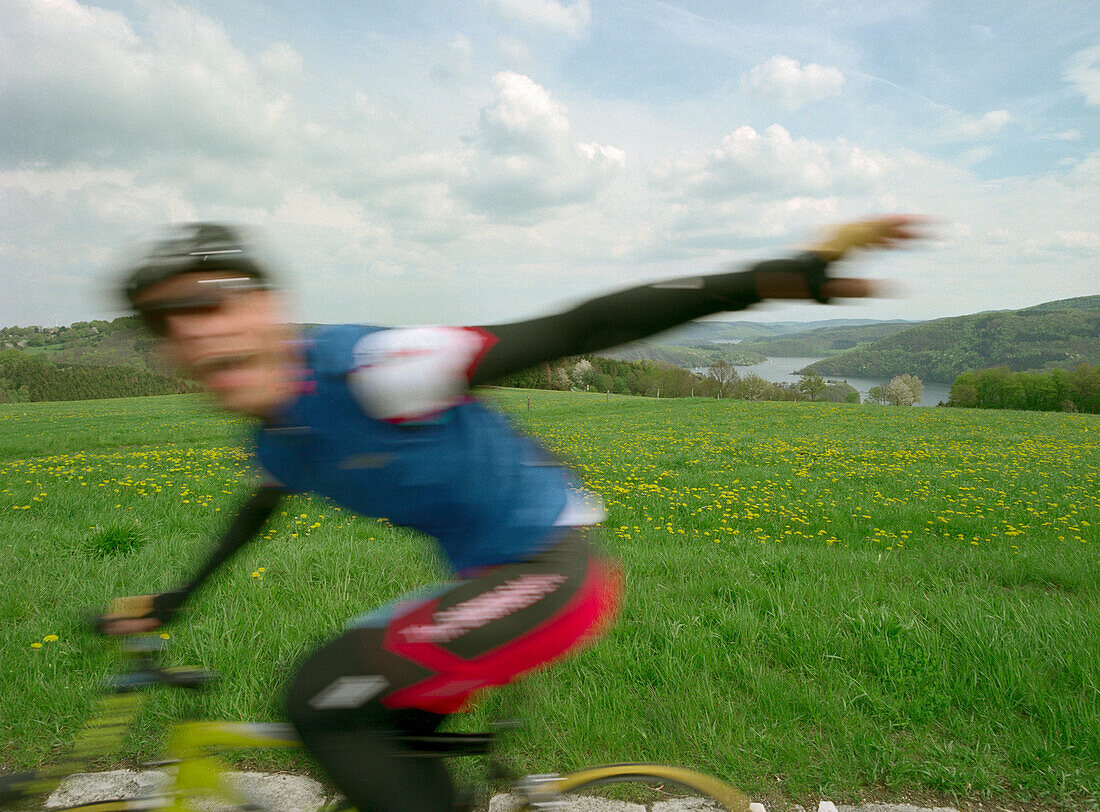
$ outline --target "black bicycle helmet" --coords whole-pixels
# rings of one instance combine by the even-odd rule
[[[174,226],[170,235],[156,242],[125,272],[124,293],[131,306],[136,308],[136,302],[142,291],[153,285],[177,275],[190,272],[227,271],[255,280],[254,287],[271,287],[270,275],[255,255],[254,250],[235,227],[220,223],[200,222]]]

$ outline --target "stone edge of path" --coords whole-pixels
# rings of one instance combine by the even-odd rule
[[[134,797],[152,791],[167,781],[167,773],[155,770],[116,770],[70,776],[50,795],[46,803],[46,809],[60,808],[92,801]],[[313,812],[331,799],[321,784],[307,777],[281,773],[235,772],[227,774],[231,784],[267,808],[289,812]],[[854,806],[821,801],[814,811],[795,806],[790,812],[959,812],[953,807],[920,807],[909,804],[874,803]],[[643,807],[630,803],[580,797],[566,808],[569,812],[639,812]],[[492,798],[488,812],[514,812],[518,807],[518,800],[506,794],[498,794]],[[654,812],[675,812],[688,807],[671,800],[654,805]],[[752,803],[749,812],[769,812],[764,804]],[[212,803],[208,809],[215,810],[216,806]]]

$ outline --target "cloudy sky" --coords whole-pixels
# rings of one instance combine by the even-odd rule
[[[897,279],[905,295],[830,309],[800,303],[752,311],[755,320],[851,317],[924,319],[1100,293],[1100,20],[1094,0],[775,0],[765,3],[688,0],[313,0],[2,0],[0,21],[0,325],[52,324],[121,314],[105,288],[121,255],[163,223],[213,218],[251,225],[294,292],[297,320],[380,323],[480,323],[547,312],[590,294],[653,278],[710,271],[784,253],[830,222],[884,212],[914,212],[936,216],[935,238],[920,249],[871,255],[849,265],[852,273]]]

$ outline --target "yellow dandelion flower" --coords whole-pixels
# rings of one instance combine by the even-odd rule
[[[54,634],[48,634],[43,638],[44,642],[48,643],[57,641],[60,638]]]
[[[32,648],[42,648],[42,643],[38,642],[35,642],[30,644]]]
[[[160,638],[165,639],[165,640],[170,639],[170,634],[165,632],[160,634]]]

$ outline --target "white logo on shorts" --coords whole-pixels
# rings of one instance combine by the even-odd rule
[[[315,710],[343,709],[357,708],[389,687],[388,681],[381,675],[369,675],[365,676],[348,676],[340,677],[307,701]]]
[[[526,574],[510,580],[468,600],[433,614],[432,623],[408,626],[400,631],[406,640],[412,643],[447,642],[486,625],[491,622],[530,606],[552,592],[567,579],[565,575],[558,573]]]

